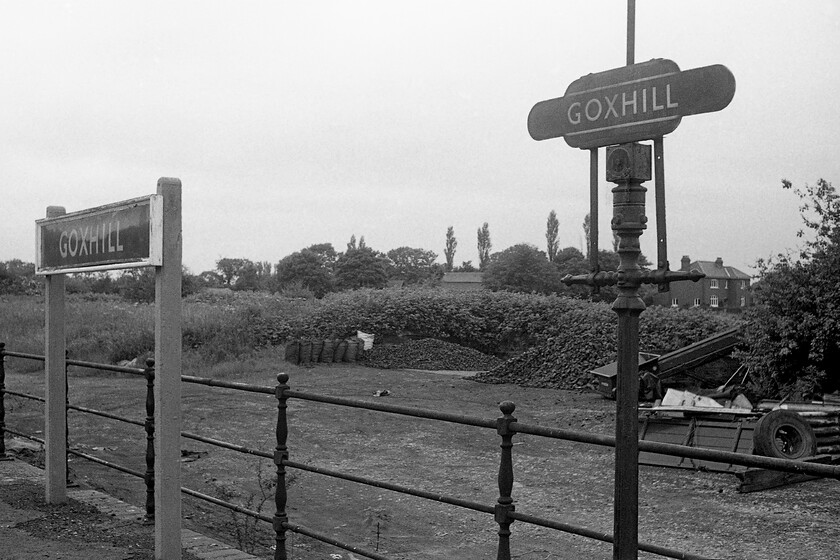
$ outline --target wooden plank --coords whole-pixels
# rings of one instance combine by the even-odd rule
[[[669,443],[694,447],[748,454],[752,454],[752,439],[755,423],[752,419],[729,420],[688,418],[684,419],[649,417],[643,420],[646,426],[641,440]],[[741,472],[747,467],[699,459],[690,459],[647,452],[641,452],[639,456],[639,464],[687,468],[720,472]]]
[[[690,433],[691,421],[679,419],[666,419],[648,418],[644,420],[645,426],[640,439],[647,441],[652,441],[682,445],[686,445],[690,440]],[[685,458],[641,451],[639,455],[639,464],[657,466],[680,467],[687,461]]]

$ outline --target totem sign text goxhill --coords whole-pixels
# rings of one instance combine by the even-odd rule
[[[563,97],[538,102],[532,109],[528,118],[528,131],[535,140],[563,137],[570,146],[584,149],[657,138],[674,131],[683,116],[719,111],[729,104],[735,93],[735,79],[731,72],[723,65],[713,65],[681,72],[676,62],[665,59],[655,59],[650,61],[583,76],[571,84]]]

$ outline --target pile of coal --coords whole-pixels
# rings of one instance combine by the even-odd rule
[[[410,369],[464,371],[485,371],[496,367],[501,363],[499,359],[476,350],[437,339],[427,338],[407,342],[400,344],[386,344],[374,345],[370,351],[365,352],[363,360],[368,366],[386,369]]]
[[[573,343],[556,337],[529,349],[486,372],[480,373],[470,378],[478,382],[502,384],[509,383],[524,387],[531,387],[561,389],[578,389],[586,387],[591,384],[592,378],[588,371],[615,359],[615,345],[595,340],[588,344]]]

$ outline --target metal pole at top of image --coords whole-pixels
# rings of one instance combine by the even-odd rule
[[[627,19],[627,37],[626,60],[626,65],[630,65],[634,64],[635,52],[635,0],[628,0]]]
[[[620,181],[614,189],[613,230],[619,238],[619,277],[625,276],[629,281],[618,281],[619,293],[612,307],[618,317],[617,338],[617,366],[615,448],[614,521],[613,560],[635,560],[638,556],[638,368],[639,330],[639,317],[646,306],[639,296],[639,283],[635,277],[639,271],[639,238],[644,228],[644,209],[645,189],[635,177],[626,182]],[[635,21],[635,0],[628,0],[627,17],[627,66],[634,64]],[[607,163],[609,174],[610,158],[608,154]],[[632,153],[634,148],[626,146]]]

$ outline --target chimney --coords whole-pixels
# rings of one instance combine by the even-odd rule
[[[683,271],[689,271],[690,263],[690,259],[688,255],[684,255],[681,260],[681,266],[680,270]]]
[[[719,268],[722,268],[723,266],[723,261],[721,257],[718,257],[715,262],[715,266]]]

